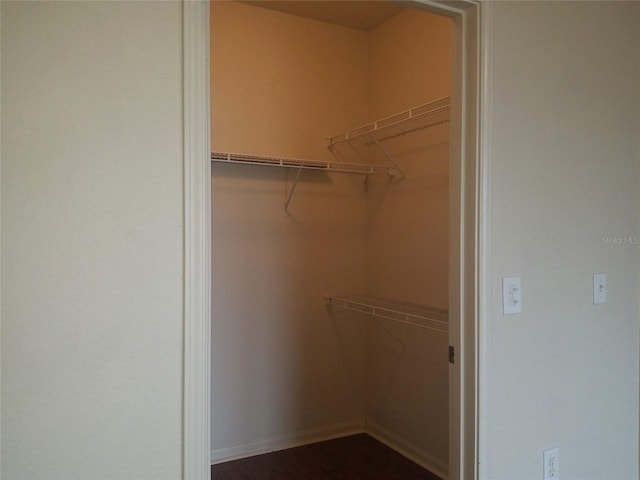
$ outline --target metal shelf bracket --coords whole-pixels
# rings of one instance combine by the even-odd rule
[[[288,216],[288,207],[290,203],[292,197],[294,193],[299,179],[303,168],[299,167],[296,174],[293,184],[286,200],[284,206],[284,214]]]

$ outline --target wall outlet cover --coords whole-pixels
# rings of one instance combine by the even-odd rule
[[[559,452],[559,448],[555,447],[544,451],[543,456],[544,461],[543,468],[544,473],[543,480],[560,480],[560,469]]]
[[[502,277],[503,297],[503,314],[506,315],[514,314],[522,312],[522,302],[521,279],[519,276]]]

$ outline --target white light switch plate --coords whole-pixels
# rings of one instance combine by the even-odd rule
[[[606,273],[598,273],[593,275],[593,304],[601,304],[606,303],[607,299]]]
[[[514,276],[512,277],[502,277],[503,297],[503,314],[506,315],[514,314],[522,312],[522,302],[521,279],[522,278]]]

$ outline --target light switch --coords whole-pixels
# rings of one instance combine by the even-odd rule
[[[506,315],[514,314],[522,312],[522,302],[521,279],[522,278],[514,276],[514,277],[502,277],[503,297],[503,314]]]
[[[593,304],[601,304],[606,303],[607,298],[606,273],[598,273],[593,275]]]

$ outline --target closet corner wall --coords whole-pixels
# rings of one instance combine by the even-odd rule
[[[448,296],[448,123],[444,123],[385,141],[385,150],[396,159],[408,178],[336,174],[321,170],[301,170],[255,165],[212,163],[212,463],[366,430],[439,473],[446,476],[448,436],[447,334],[328,306],[323,302],[326,295],[364,294],[447,309]],[[335,162],[325,138],[450,94],[450,23],[447,19],[408,8],[369,31],[326,23],[233,1],[211,2],[211,50],[212,146],[215,151]],[[387,160],[373,149],[341,147],[340,156],[347,161],[383,163]]]

